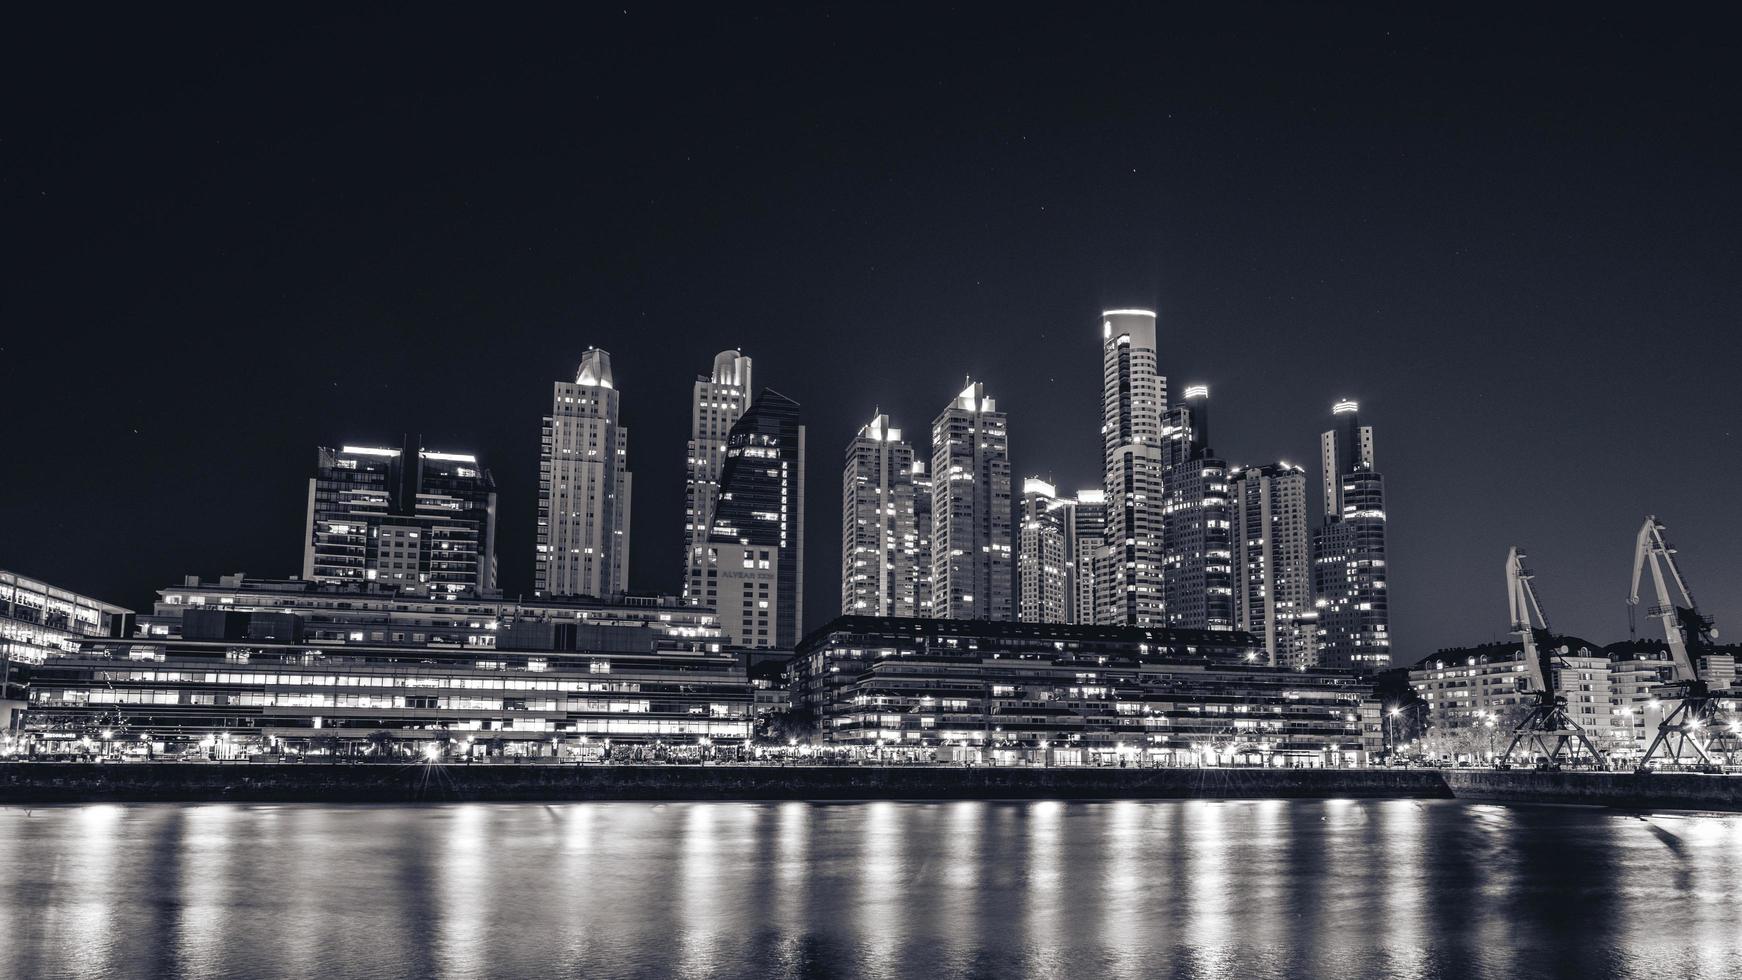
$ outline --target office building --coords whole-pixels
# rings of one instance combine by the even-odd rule
[[[491,474],[470,454],[427,451],[413,439],[402,448],[351,446],[318,448],[316,472],[308,482],[302,578],[332,584],[378,583],[415,595],[488,595],[496,592],[496,486]]]
[[[835,744],[934,751],[940,758],[996,762],[1045,761],[1054,765],[1118,764],[1318,766],[1360,763],[1380,747],[1379,704],[1369,684],[1349,671],[1295,671],[1263,665],[1255,639],[1245,633],[997,622],[841,617],[802,641],[787,671],[795,705],[814,711],[823,741]]]
[[[163,589],[151,617],[141,617],[133,638],[81,640],[74,651],[58,651],[34,668],[24,729],[44,752],[69,750],[79,740],[150,744],[157,754],[244,758],[253,753],[369,754],[413,747],[440,757],[481,754],[596,757],[611,743],[737,743],[749,737],[753,700],[741,658],[728,648],[714,616],[669,597],[516,601],[437,596],[416,597],[366,584],[337,586],[303,581],[262,581],[230,576]]]
[[[932,515],[933,614],[939,618],[1008,621],[1014,618],[1011,482],[1006,418],[981,383],[970,382],[934,421],[932,433],[933,510]]]
[[[0,569],[0,732],[12,730],[14,713],[25,708],[30,668],[52,657],[77,651],[80,641],[95,637],[119,637],[131,634],[132,611],[63,589],[33,578]]]
[[[1234,556],[1235,628],[1256,635],[1264,645],[1268,662],[1274,665],[1299,668],[1316,663],[1314,647],[1317,615],[1312,602],[1310,528],[1305,469],[1282,462],[1233,470],[1230,475]]]
[[[1388,626],[1386,527],[1383,479],[1376,470],[1372,427],[1359,425],[1357,402],[1344,400],[1333,406],[1333,428],[1321,436],[1323,523],[1314,534],[1313,587],[1317,614],[1317,657],[1320,665],[1376,672],[1390,666],[1391,639]]]
[[[799,404],[772,389],[764,388],[730,430],[710,533],[701,604],[717,612],[721,626],[737,647],[790,649],[797,640],[803,619],[804,497],[805,428],[799,422]]]
[[[704,607],[708,536],[731,428],[749,405],[752,389],[752,360],[735,349],[716,354],[710,375],[698,376],[692,390],[691,431],[686,460],[685,534],[685,565],[681,595],[687,604]]]
[[[1055,486],[1034,476],[1024,480],[1017,564],[1020,621],[1039,623],[1070,623],[1072,609],[1070,538],[1074,524],[1074,501],[1059,498]]]
[[[588,596],[610,599],[626,589],[630,541],[631,477],[627,467],[627,429],[621,424],[619,399],[608,353],[595,348],[585,352],[573,383],[555,382],[552,413],[544,418],[541,454],[536,554],[535,589],[538,596]]]
[[[1104,488],[1106,503],[1106,542],[1098,563],[1096,622],[1105,625],[1151,626],[1163,624],[1162,546],[1162,462],[1160,456],[1162,417],[1167,408],[1166,378],[1159,372],[1156,314],[1151,310],[1125,309],[1102,313]]]
[[[1232,519],[1226,463],[1215,455],[1209,443],[1207,385],[1188,386],[1180,405],[1164,413],[1161,448],[1163,492],[1162,521],[1162,582],[1164,619],[1169,627],[1210,630],[1232,630],[1235,616]]]
[[[919,587],[920,530],[915,517],[914,451],[886,415],[878,414],[858,432],[847,448],[843,476],[841,611],[845,614],[912,617],[920,615],[917,599]]]

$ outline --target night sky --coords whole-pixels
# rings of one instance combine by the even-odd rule
[[[1051,474],[1066,491],[1099,483],[1100,309],[1153,305],[1169,385],[1211,384],[1214,447],[1232,462],[1307,464],[1317,513],[1317,440],[1334,399],[1358,398],[1387,483],[1397,661],[1505,633],[1502,565],[1510,543],[1528,548],[1554,626],[1598,641],[1622,639],[1633,533],[1648,510],[1665,520],[1704,611],[1742,632],[1742,458],[1739,75],[1730,28],[1689,7],[1325,11],[1314,7],[1128,11],[1087,22],[1074,7],[809,11],[762,15],[609,7],[563,20],[504,20],[498,7],[270,16],[250,6],[189,17],[171,6],[51,23],[8,16],[0,158],[6,269],[0,300],[0,365],[9,445],[0,486],[0,566],[139,609],[183,574],[296,575],[314,447],[422,435],[429,448],[477,452],[498,479],[501,575],[508,593],[530,591],[540,417],[589,344],[612,352],[635,476],[632,587],[678,589],[689,388],[720,348],[742,346],[759,381],[799,400],[809,427],[807,627],[837,610],[841,453],[877,407],[925,446],[931,420],[972,374],[1008,411],[1015,474]]]

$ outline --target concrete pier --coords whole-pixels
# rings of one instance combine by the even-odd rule
[[[1319,769],[1178,769],[789,766],[376,765],[228,763],[208,764],[0,763],[0,805],[113,801],[140,802],[336,802],[381,803],[486,801],[683,800],[1448,798],[1518,802],[1587,804],[1634,808],[1742,810],[1742,777],[1671,773],[1656,774],[1461,770]]]

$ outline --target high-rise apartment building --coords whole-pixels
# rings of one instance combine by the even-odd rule
[[[1054,485],[1034,476],[1024,480],[1021,521],[1018,538],[1017,583],[1019,599],[1018,617],[1022,622],[1043,623],[1071,623],[1072,606],[1070,538],[1074,524],[1074,501],[1059,497]]]
[[[932,544],[934,617],[951,619],[1013,620],[1015,613],[1012,579],[1011,483],[1006,418],[981,383],[970,383],[933,422],[933,501]]]
[[[686,545],[682,595],[686,605],[703,606],[708,537],[730,430],[749,405],[752,389],[752,360],[735,349],[718,352],[709,375],[698,376],[692,389],[692,424],[686,463],[685,531]]]
[[[886,416],[880,413],[861,429],[847,447],[843,476],[841,614],[908,617],[918,616],[920,533],[915,514],[914,451]]]
[[[303,579],[328,583],[377,583],[396,587],[410,594],[438,596],[487,596],[496,590],[495,528],[496,520],[496,488],[492,476],[473,455],[425,451],[414,439],[401,448],[361,446],[318,447],[316,472],[309,480],[304,540]]]
[[[584,354],[573,383],[555,382],[552,413],[544,418],[541,452],[535,587],[538,596],[590,596],[606,599],[622,594],[626,586],[629,555],[631,477],[627,467],[627,429],[621,425],[619,402],[608,353],[595,347]]]
[[[1101,489],[1079,490],[1070,512],[1069,538],[1071,607],[1070,624],[1092,625],[1096,624],[1097,559],[1105,550],[1107,515],[1105,491]]]
[[[1161,426],[1167,403],[1166,379],[1159,371],[1156,315],[1152,310],[1124,309],[1103,312],[1103,400],[1104,488],[1107,509],[1106,545],[1097,559],[1097,625],[1163,625]]]
[[[1162,555],[1163,607],[1167,625],[1175,629],[1232,630],[1235,616],[1232,519],[1226,463],[1215,455],[1209,443],[1207,385],[1187,387],[1181,404],[1165,413],[1162,431],[1162,482],[1163,486]]]
[[[794,400],[765,387],[732,427],[728,438],[709,538],[700,604],[715,609],[721,625],[736,646],[791,649],[798,639],[803,620],[804,494],[805,427],[799,423],[799,406]]]
[[[916,533],[914,615],[918,618],[931,618],[935,615],[934,604],[932,536],[933,532],[932,515],[934,484],[928,472],[928,461],[922,458],[915,458],[911,480]]]
[[[1232,490],[1236,628],[1253,634],[1262,642],[1270,665],[1304,669],[1315,664],[1314,644],[1317,616],[1312,600],[1310,530],[1305,469],[1284,462],[1230,471],[1230,485]]]
[[[1321,453],[1324,523],[1315,533],[1313,555],[1313,589],[1318,617],[1317,657],[1321,666],[1377,671],[1387,668],[1391,661],[1387,595],[1386,530],[1383,479],[1375,469],[1373,428],[1359,425],[1357,402],[1344,400],[1333,406],[1333,428],[1321,436]]]

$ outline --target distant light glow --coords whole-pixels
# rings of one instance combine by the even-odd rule
[[[341,453],[352,455],[362,455],[388,457],[396,457],[402,454],[400,450],[373,447],[351,446],[342,446]]]
[[[1333,409],[1333,414],[1343,414],[1356,412],[1358,409],[1358,403],[1353,400],[1343,400],[1334,404]]]

